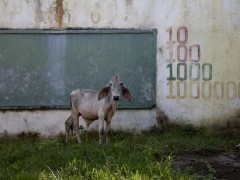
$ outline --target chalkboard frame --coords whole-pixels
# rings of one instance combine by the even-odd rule
[[[70,108],[69,95],[72,89],[83,88],[90,88],[99,89],[104,86],[115,73],[111,73],[111,67],[116,67],[115,63],[107,67],[110,71],[105,70],[107,75],[103,77],[99,76],[105,67],[104,63],[108,64],[108,61],[104,62],[100,70],[96,68],[99,74],[93,75],[89,75],[95,81],[87,87],[86,83],[82,86],[73,83],[72,88],[67,90],[63,86],[54,84],[55,79],[51,79],[49,83],[53,83],[51,88],[57,90],[65,92],[56,95],[56,99],[64,98],[64,101],[53,100],[49,103],[38,103],[41,98],[47,90],[43,88],[37,88],[38,84],[34,83],[28,83],[32,85],[31,97],[27,96],[21,96],[27,88],[28,79],[32,81],[40,76],[39,79],[44,81],[39,83],[44,86],[46,76],[59,76],[59,78],[65,78],[54,69],[47,70],[41,73],[41,70],[37,70],[36,62],[39,62],[39,68],[45,68],[48,66],[60,69],[64,67],[68,64],[66,60],[62,60],[62,55],[60,54],[57,60],[53,58],[56,52],[50,53],[49,52],[65,45],[58,46],[57,44],[65,44],[65,39],[72,35],[77,35],[88,36],[95,35],[99,37],[103,35],[106,37],[111,36],[112,39],[119,41],[123,38],[116,37],[122,35],[125,38],[128,44],[126,46],[131,48],[131,41],[132,36],[142,38],[143,45],[137,41],[134,45],[132,56],[131,55],[131,49],[129,51],[129,57],[135,57],[135,63],[137,62],[136,67],[128,61],[119,61],[120,72],[116,71],[122,78],[125,84],[132,90],[133,98],[133,102],[129,103],[123,99],[119,103],[119,108],[124,109],[150,109],[156,105],[156,55],[157,33],[156,29],[144,30],[146,29],[78,29],[56,30],[22,29],[2,29],[0,32],[0,110],[37,109],[66,109]],[[42,41],[44,44],[45,39],[39,41],[38,36],[48,36],[51,40],[52,36],[55,39],[46,44],[50,47],[38,47],[38,43]],[[127,48],[123,49],[125,45],[121,44],[116,46],[121,51],[128,52]],[[100,41],[101,46],[102,43],[111,49],[110,40],[104,42]],[[15,101],[10,98],[17,91],[19,94]],[[79,58],[72,53],[72,59],[76,59]],[[33,63],[28,57],[33,58],[37,57]],[[42,62],[40,57],[46,59],[41,66],[41,62]],[[93,66],[95,65],[94,59],[92,62],[87,61]],[[137,55],[142,53],[143,50],[143,54],[144,58],[142,58]],[[114,57],[114,53],[110,54],[110,56],[117,59],[119,57]],[[9,42],[13,41],[14,43],[6,43],[6,39],[9,39]],[[64,43],[58,37],[63,37]],[[72,65],[68,68],[74,68],[76,65]],[[40,93],[33,94],[38,89]],[[18,73],[19,69],[26,69]],[[131,65],[128,70],[125,66]],[[71,40],[75,42],[76,36]],[[18,80],[27,82],[22,82],[18,84]],[[91,43],[96,43],[92,38]],[[11,86],[17,85],[12,90]],[[109,56],[107,49],[105,52]],[[38,97],[38,101],[33,100]],[[31,49],[27,52],[26,48]],[[117,53],[115,48],[113,52]],[[10,82],[11,85],[5,85]],[[29,40],[32,42],[28,45]],[[8,37],[3,40],[6,35]],[[24,43],[17,44],[22,41]],[[136,61],[137,57],[140,61]],[[32,72],[28,72],[35,68]],[[138,87],[136,91],[134,87]],[[24,103],[25,99],[27,103]],[[120,56],[121,54],[116,53]],[[71,60],[71,55],[69,56]],[[8,59],[9,56],[11,60]],[[90,58],[91,60],[95,58]],[[141,81],[139,86],[139,81]]]

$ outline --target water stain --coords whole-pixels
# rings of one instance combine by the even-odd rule
[[[56,0],[56,7],[55,11],[56,11],[55,17],[55,21],[56,21],[58,25],[58,29],[63,29],[63,19],[64,11],[63,4],[63,0]]]

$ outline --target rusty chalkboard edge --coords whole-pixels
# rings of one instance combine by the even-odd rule
[[[157,32],[157,29],[66,29],[62,30],[48,29],[0,29],[0,34],[154,34],[154,36]]]

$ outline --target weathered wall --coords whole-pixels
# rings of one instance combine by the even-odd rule
[[[107,0],[103,1],[93,0],[17,0],[0,0],[0,28],[28,28],[53,29],[76,28],[137,28],[150,29],[154,28],[158,29],[157,50],[157,106],[168,116],[170,120],[179,121],[187,121],[197,124],[210,124],[217,121],[223,123],[230,120],[238,120],[240,108],[240,55],[239,51],[240,47],[240,0],[214,0],[210,1],[206,0],[197,1],[185,0],[143,0],[139,1],[135,0]],[[11,129],[9,124],[21,121],[23,124],[15,127],[20,130],[29,130],[31,125],[32,129],[37,129],[34,125],[44,127],[38,129],[46,134],[46,124],[51,124],[55,127],[48,130],[58,133],[52,129],[64,129],[58,124],[62,124],[70,112],[66,111],[27,111],[25,112],[0,112],[0,132]],[[137,110],[135,111],[119,111],[113,122],[113,127],[131,127],[135,127],[128,124],[142,124],[141,128],[149,127],[154,124],[154,116],[150,110]],[[26,119],[32,119],[27,128],[24,123]]]

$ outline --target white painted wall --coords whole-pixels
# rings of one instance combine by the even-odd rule
[[[158,29],[157,46],[157,106],[173,121],[186,121],[196,124],[203,124],[207,125],[215,122],[223,124],[228,121],[239,122],[240,110],[240,33],[240,0],[201,0],[197,1],[189,0],[106,0],[102,1],[94,0],[13,0],[0,0],[0,28],[28,28],[53,29],[76,28],[137,28],[150,29],[154,28]],[[0,112],[0,132],[6,130],[13,133],[30,130],[39,131],[47,135],[57,134],[58,132],[63,130],[63,124],[70,112],[58,110],[52,111],[14,111]],[[143,129],[148,128],[154,124],[155,120],[154,113],[149,110],[139,110],[121,111],[117,113],[113,120],[113,129]],[[192,81],[188,74],[193,60],[200,65],[192,65]],[[172,79],[177,78],[171,81],[167,80],[170,76],[170,69],[172,69]],[[198,59],[197,48],[200,48],[200,56]],[[170,27],[172,30],[172,37],[170,40]],[[189,50],[191,46],[192,52],[191,58]],[[182,70],[187,67],[187,74]],[[186,40],[184,33],[188,35],[188,39]],[[210,74],[209,66],[213,69]],[[188,53],[185,59],[184,53]],[[171,51],[174,56],[170,57]],[[179,35],[176,34],[179,29]]]

